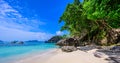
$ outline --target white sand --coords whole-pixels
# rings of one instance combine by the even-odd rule
[[[56,55],[50,58],[46,63],[108,63],[108,61],[107,61],[102,58],[98,58],[93,55],[93,51],[94,52],[96,51],[94,50],[87,52],[89,53],[85,52],[79,50],[74,52],[68,53],[58,51],[60,52]]]
[[[80,50],[68,53],[64,52],[63,53],[60,49],[58,50],[54,50],[50,52],[47,53],[49,54],[38,55],[24,59],[24,60],[17,61],[16,63],[108,63],[108,61],[107,61],[102,58],[98,58],[93,55],[93,54],[95,51],[96,50],[92,50],[87,52],[80,51]]]
[[[46,61],[47,60],[51,57],[57,54],[57,49],[51,49],[53,50],[45,51],[47,52],[40,54],[42,53],[33,54],[29,55],[25,58],[23,58],[14,62],[11,63],[45,63]]]

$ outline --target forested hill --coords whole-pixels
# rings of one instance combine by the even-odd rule
[[[70,32],[70,36],[73,37],[80,37],[78,38],[82,37],[81,40],[82,42],[87,41],[92,43],[101,44],[103,40],[105,44],[119,43],[117,42],[116,41],[120,35],[120,33],[119,33],[115,30],[120,28],[120,0],[85,0],[82,2],[81,2],[78,0],[74,0],[74,2],[73,3],[69,3],[66,8],[64,12],[60,18],[59,23],[64,22],[64,24],[61,28],[61,31],[66,30],[69,32]],[[115,34],[117,34],[117,39],[115,35]]]

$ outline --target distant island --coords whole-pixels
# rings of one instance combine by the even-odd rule
[[[24,44],[24,42],[22,41],[12,41],[9,43],[14,44]]]
[[[15,45],[22,45],[27,43],[27,44],[31,43],[35,43],[40,42],[42,41],[34,40],[30,40],[26,41],[11,41],[10,44]]]
[[[37,40],[27,40],[29,41],[24,41],[27,42],[41,42]]]
[[[0,42],[3,42],[1,39]]]
[[[4,44],[4,41],[0,40],[0,44]]]
[[[55,35],[57,36],[54,36],[47,41],[44,42],[46,43],[56,43],[60,40],[64,38],[61,36]]]

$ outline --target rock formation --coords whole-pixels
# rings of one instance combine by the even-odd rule
[[[18,44],[25,44],[23,43],[25,42],[22,41],[18,42]]]
[[[65,46],[73,46],[77,47],[79,44],[77,40],[73,38],[65,38],[67,39],[63,39],[57,42],[57,45],[62,46],[60,47]]]
[[[95,38],[97,33],[95,33],[96,31],[90,32],[92,33],[87,34],[78,40],[81,41],[83,43],[87,42],[86,43],[88,44],[93,43],[100,45],[108,45],[120,43],[120,29],[109,29],[111,30],[107,31],[107,33],[106,33],[104,38],[97,40],[99,39]],[[89,37],[89,34],[91,34],[91,37]],[[97,32],[98,32],[99,31],[97,31]]]
[[[11,44],[16,44],[18,42],[16,41],[12,41]]]
[[[62,39],[62,36],[53,36],[52,38],[47,41],[44,42],[48,43],[55,43]]]
[[[72,46],[64,46],[60,48],[62,49],[61,50],[65,52],[69,52],[76,51],[78,49],[76,47]]]
[[[60,46],[62,51],[67,52],[77,51],[76,50],[78,49],[76,48],[79,44],[78,41],[74,38],[67,38],[63,39],[57,42],[56,45]]]

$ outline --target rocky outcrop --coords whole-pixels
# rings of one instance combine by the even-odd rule
[[[98,45],[110,45],[120,43],[120,29],[108,29],[110,30],[106,31],[105,36],[104,36],[100,38],[99,37],[98,32],[100,31],[97,29],[93,31],[89,33],[88,33],[82,37],[80,39],[81,42],[83,43],[87,42],[89,44],[94,43]],[[90,35],[92,36],[89,36]]]
[[[44,42],[46,43],[55,43],[62,39],[62,36],[53,36],[52,38],[47,41]]]
[[[119,51],[120,53],[120,46],[112,46],[114,47],[110,48],[110,50],[117,51]]]
[[[78,42],[75,38],[67,38],[63,39],[57,42],[56,45],[60,46],[62,51],[66,52],[70,52],[78,50],[77,49],[77,47],[79,43]]]
[[[77,47],[79,45],[79,41],[78,43],[77,39],[71,38],[65,38],[67,39],[63,39],[57,42],[57,46],[58,45],[62,47],[63,46],[73,46]]]
[[[76,51],[78,49],[76,47],[72,46],[64,46],[60,48],[62,49],[61,50],[65,52],[69,52]]]
[[[112,30],[108,31],[107,36],[107,43],[110,44],[115,44],[120,43],[120,29],[110,29]]]
[[[106,44],[107,45],[115,44],[120,43],[120,29],[111,29],[107,32],[106,37],[103,37],[105,38],[101,40],[98,42],[102,45]]]
[[[25,44],[23,43],[25,42],[22,41],[18,42],[18,44]]]
[[[17,45],[24,44],[24,42],[22,41],[12,41],[11,44],[13,45]]]
[[[66,40],[67,39],[62,39],[60,40],[55,44],[59,46],[63,46],[67,45]]]
[[[11,44],[16,44],[18,42],[16,41],[12,41]]]

